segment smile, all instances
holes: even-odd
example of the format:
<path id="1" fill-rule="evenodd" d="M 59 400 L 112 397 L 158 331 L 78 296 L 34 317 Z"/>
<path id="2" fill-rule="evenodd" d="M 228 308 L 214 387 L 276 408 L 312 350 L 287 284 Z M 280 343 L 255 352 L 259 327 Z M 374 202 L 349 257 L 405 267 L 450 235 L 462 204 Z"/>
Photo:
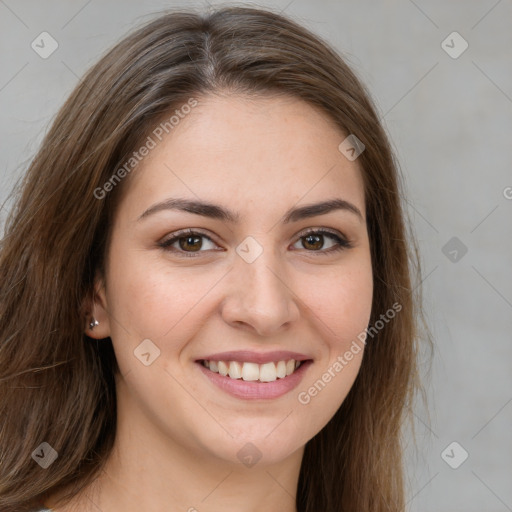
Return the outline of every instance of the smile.
<path id="1" fill-rule="evenodd" d="M 302 362 L 291 359 L 287 360 L 282 360 L 275 362 L 268 362 L 263 364 L 259 364 L 252 362 L 202 360 L 202 365 L 213 372 L 232 379 L 241 379 L 245 381 L 273 382 L 278 379 L 282 379 L 294 373 L 300 366 Z"/>
<path id="2" fill-rule="evenodd" d="M 236 351 L 206 356 L 196 360 L 196 366 L 206 378 L 207 383 L 236 398 L 246 400 L 266 400 L 278 398 L 298 387 L 309 367 L 314 363 L 307 355 L 284 351 L 277 351 L 264 354 L 246 351 Z"/>

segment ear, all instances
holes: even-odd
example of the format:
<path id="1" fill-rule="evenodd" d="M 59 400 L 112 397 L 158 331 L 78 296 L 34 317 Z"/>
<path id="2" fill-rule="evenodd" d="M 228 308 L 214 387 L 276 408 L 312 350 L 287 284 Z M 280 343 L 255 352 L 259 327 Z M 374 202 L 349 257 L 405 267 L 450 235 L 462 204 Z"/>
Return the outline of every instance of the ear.
<path id="1" fill-rule="evenodd" d="M 104 279 L 98 272 L 95 278 L 94 289 L 91 296 L 87 297 L 84 304 L 86 325 L 85 326 L 85 334 L 90 337 L 96 339 L 103 339 L 110 336 L 110 317 L 108 313 L 108 306 L 106 298 L 106 293 Z M 98 323 L 92 327 L 91 324 L 94 320 Z"/>

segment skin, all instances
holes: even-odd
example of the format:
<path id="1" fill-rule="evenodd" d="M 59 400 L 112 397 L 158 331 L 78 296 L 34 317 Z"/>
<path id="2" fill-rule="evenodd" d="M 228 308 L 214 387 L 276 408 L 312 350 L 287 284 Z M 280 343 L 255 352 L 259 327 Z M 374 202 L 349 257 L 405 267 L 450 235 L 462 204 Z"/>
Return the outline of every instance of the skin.
<path id="1" fill-rule="evenodd" d="M 358 373 L 363 355 L 362 349 L 306 406 L 298 401 L 299 392 L 308 390 L 349 348 L 369 323 L 373 289 L 370 251 L 365 217 L 364 186 L 358 161 L 350 162 L 337 148 L 345 136 L 326 115 L 298 99 L 286 97 L 249 98 L 226 95 L 199 98 L 199 104 L 144 159 L 131 176 L 115 216 L 105 274 L 97 279 L 97 297 L 90 311 L 100 324 L 87 334 L 99 339 L 111 336 L 121 373 L 117 376 L 118 426 L 115 448 L 101 476 L 66 508 L 59 508 L 52 499 L 46 503 L 58 511 L 78 510 L 127 511 L 295 511 L 295 497 L 304 445 L 325 426 L 343 402 Z M 257 351 L 292 350 L 314 359 L 297 388 L 277 399 L 254 401 L 235 398 L 218 389 L 201 372 L 195 359 L 216 352 L 244 349 Z M 234 224 L 178 210 L 162 210 L 138 220 L 148 208 L 173 196 L 212 202 L 239 213 L 240 220 Z M 288 209 L 336 198 L 347 200 L 361 210 L 362 218 L 345 209 L 285 224 L 280 220 Z M 194 253 L 189 258 L 157 244 L 174 232 L 187 228 L 199 229 L 212 240 L 203 237 L 200 252 L 174 245 L 175 251 Z M 353 247 L 328 253 L 338 242 L 328 236 L 308 245 L 303 232 L 309 228 L 333 230 L 350 241 Z M 237 254 L 236 247 L 249 235 L 262 246 L 263 253 L 250 264 Z M 133 353 L 143 339 L 149 339 L 160 349 L 160 356 L 146 367 Z M 251 468 L 242 465 L 236 453 L 249 442 L 256 446 L 262 458 Z"/>

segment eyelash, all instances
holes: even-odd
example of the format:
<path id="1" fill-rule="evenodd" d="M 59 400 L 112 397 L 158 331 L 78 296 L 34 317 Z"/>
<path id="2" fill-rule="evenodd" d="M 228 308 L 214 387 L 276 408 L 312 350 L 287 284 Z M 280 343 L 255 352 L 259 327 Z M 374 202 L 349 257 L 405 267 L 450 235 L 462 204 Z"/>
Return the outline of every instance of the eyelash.
<path id="1" fill-rule="evenodd" d="M 204 237 L 213 243 L 215 243 L 209 236 L 199 231 L 188 229 L 176 233 L 170 238 L 158 243 L 159 246 L 165 250 L 179 254 L 180 254 L 180 257 L 198 257 L 201 252 L 206 252 L 201 250 L 193 252 L 184 251 L 171 248 L 174 243 L 183 238 L 194 236 Z M 346 239 L 332 231 L 324 229 L 320 229 L 316 230 L 312 229 L 302 234 L 297 241 L 311 235 L 326 235 L 338 242 L 336 246 L 327 250 L 317 250 L 319 251 L 303 249 L 308 252 L 317 253 L 323 256 L 338 252 L 342 250 L 352 248 L 352 244 Z"/>

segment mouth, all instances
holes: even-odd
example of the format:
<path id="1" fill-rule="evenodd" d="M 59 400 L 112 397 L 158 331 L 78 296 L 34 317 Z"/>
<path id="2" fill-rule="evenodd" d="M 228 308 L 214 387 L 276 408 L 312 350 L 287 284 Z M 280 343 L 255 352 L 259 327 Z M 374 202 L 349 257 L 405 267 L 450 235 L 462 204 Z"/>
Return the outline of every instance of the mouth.
<path id="1" fill-rule="evenodd" d="M 278 379 L 282 379 L 292 374 L 301 366 L 302 362 L 292 359 L 287 360 L 282 360 L 275 362 L 269 362 L 262 364 L 251 362 L 202 360 L 201 364 L 212 372 L 217 373 L 224 377 L 228 377 L 231 379 L 241 379 L 245 381 L 273 382 Z"/>
<path id="2" fill-rule="evenodd" d="M 277 398 L 287 393 L 299 385 L 306 370 L 314 362 L 303 355 L 286 352 L 267 354 L 258 354 L 246 352 L 231 352 L 217 355 L 195 361 L 203 374 L 214 384 L 222 390 L 237 398 L 246 399 L 268 399 Z"/>

